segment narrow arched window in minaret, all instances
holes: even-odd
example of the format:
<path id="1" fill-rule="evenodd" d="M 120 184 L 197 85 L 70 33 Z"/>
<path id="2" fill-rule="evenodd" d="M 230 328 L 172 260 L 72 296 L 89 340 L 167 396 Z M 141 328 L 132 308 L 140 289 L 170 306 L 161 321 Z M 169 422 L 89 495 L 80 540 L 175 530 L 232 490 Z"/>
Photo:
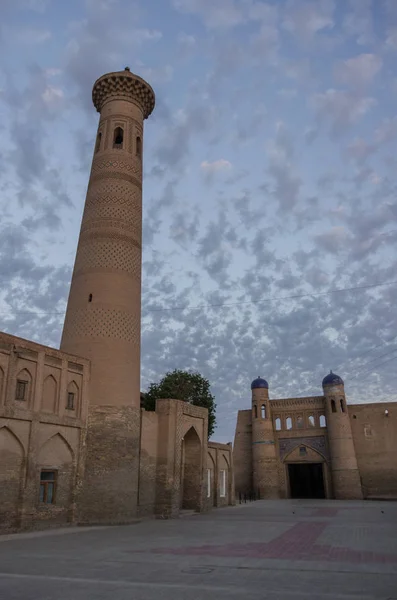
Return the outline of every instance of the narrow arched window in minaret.
<path id="1" fill-rule="evenodd" d="M 258 406 L 254 405 L 254 418 L 257 418 L 257 407 Z"/>
<path id="2" fill-rule="evenodd" d="M 123 149 L 124 132 L 122 128 L 121 127 L 117 127 L 114 132 L 114 135 L 113 148 L 118 149 Z"/>
<path id="3" fill-rule="evenodd" d="M 266 409 L 265 405 L 262 405 L 261 408 L 261 418 L 264 419 L 266 418 Z"/>
<path id="4" fill-rule="evenodd" d="M 100 131 L 97 136 L 96 146 L 95 149 L 95 153 L 96 153 L 100 150 L 101 146 L 102 133 Z"/>
<path id="5" fill-rule="evenodd" d="M 136 155 L 140 158 L 141 158 L 142 152 L 142 141 L 140 136 L 139 135 L 136 139 Z"/>
<path id="6" fill-rule="evenodd" d="M 331 407 L 332 413 L 336 413 L 337 412 L 336 409 L 336 404 L 334 399 L 331 399 Z"/>
<path id="7" fill-rule="evenodd" d="M 340 399 L 340 403 L 341 411 L 344 412 L 345 412 L 345 408 L 343 399 Z"/>

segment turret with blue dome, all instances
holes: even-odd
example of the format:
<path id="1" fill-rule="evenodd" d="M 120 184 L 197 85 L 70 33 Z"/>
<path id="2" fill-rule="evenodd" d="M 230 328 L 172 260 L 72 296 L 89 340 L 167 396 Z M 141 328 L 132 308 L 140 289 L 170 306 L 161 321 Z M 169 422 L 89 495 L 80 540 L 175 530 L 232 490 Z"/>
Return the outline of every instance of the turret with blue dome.
<path id="1" fill-rule="evenodd" d="M 269 388 L 268 383 L 267 381 L 259 376 L 254 380 L 252 381 L 251 386 L 251 390 L 258 389 L 267 389 Z"/>
<path id="2" fill-rule="evenodd" d="M 341 377 L 334 373 L 333 374 L 332 369 L 329 374 L 323 379 L 322 384 L 323 388 L 325 386 L 331 385 L 335 386 L 336 385 L 344 385 L 344 382 Z"/>

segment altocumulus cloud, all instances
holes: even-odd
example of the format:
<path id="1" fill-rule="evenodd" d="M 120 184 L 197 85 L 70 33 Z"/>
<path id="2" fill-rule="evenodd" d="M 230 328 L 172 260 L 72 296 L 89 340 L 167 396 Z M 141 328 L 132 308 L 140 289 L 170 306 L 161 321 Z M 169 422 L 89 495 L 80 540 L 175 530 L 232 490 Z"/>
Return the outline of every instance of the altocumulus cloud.
<path id="1" fill-rule="evenodd" d="M 56 15 L 57 3 L 50 0 L 3 0 L 0 28 L 0 328 L 6 331 L 56 345 L 59 341 L 98 120 L 91 103 L 91 84 L 104 72 L 129 66 L 155 86 L 157 109 L 146 125 L 143 219 L 142 344 L 142 389 L 172 368 L 197 369 L 211 380 L 218 405 L 218 440 L 232 440 L 237 409 L 249 407 L 249 381 L 260 373 L 268 379 L 272 398 L 320 393 L 322 376 L 331 368 L 341 370 L 351 402 L 396 399 L 393 383 L 395 363 L 383 364 L 382 355 L 395 349 L 397 285 L 367 287 L 396 279 L 397 206 L 395 192 L 397 123 L 394 108 L 396 73 L 397 15 L 394 1 L 340 0 L 176 0 L 166 3 L 161 0 L 86 0 L 62 5 L 62 20 Z"/>

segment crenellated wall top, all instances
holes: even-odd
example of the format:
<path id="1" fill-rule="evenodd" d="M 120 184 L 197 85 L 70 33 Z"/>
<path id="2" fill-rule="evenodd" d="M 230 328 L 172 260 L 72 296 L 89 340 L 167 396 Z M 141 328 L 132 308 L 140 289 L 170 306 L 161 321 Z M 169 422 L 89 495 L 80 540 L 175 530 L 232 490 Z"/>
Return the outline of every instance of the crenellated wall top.
<path id="1" fill-rule="evenodd" d="M 317 397 L 309 397 L 295 398 L 277 399 L 271 400 L 271 404 L 272 410 L 278 409 L 279 410 L 290 409 L 303 410 L 306 408 L 324 408 L 324 396 L 319 396 Z"/>
<path id="2" fill-rule="evenodd" d="M 95 83 L 93 87 L 92 97 L 94 105 L 97 111 L 100 113 L 105 102 L 112 98 L 117 99 L 121 99 L 137 103 L 142 109 L 144 119 L 147 119 L 153 111 L 155 104 L 155 94 L 152 88 L 145 80 L 127 70 L 109 73 L 100 77 Z"/>

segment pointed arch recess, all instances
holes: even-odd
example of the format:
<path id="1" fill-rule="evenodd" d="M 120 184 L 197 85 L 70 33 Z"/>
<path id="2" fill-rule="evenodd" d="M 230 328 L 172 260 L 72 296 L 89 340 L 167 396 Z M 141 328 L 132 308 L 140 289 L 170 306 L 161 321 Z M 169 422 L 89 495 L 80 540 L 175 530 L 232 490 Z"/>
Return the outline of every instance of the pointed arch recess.
<path id="1" fill-rule="evenodd" d="M 306 443 L 298 443 L 290 450 L 288 452 L 283 458 L 283 462 L 288 462 L 288 457 L 299 448 L 299 447 L 304 446 L 311 450 L 317 454 L 322 458 L 325 463 L 327 463 L 327 460 L 323 453 L 318 450 L 318 449 L 313 447 L 309 444 L 305 442 Z"/>
<path id="2" fill-rule="evenodd" d="M 41 407 L 43 411 L 52 413 L 56 411 L 58 384 L 55 378 L 51 373 L 44 379 L 42 398 Z"/>
<path id="3" fill-rule="evenodd" d="M 5 373 L 1 365 L 0 366 L 0 405 L 2 401 L 4 383 L 5 379 Z"/>
<path id="4" fill-rule="evenodd" d="M 57 444 L 60 450 L 65 448 L 69 454 L 70 459 L 62 462 L 64 462 L 64 464 L 69 462 L 73 464 L 74 458 L 74 452 L 70 444 L 60 432 L 57 432 L 46 440 L 42 445 L 39 451 L 38 456 L 38 460 L 39 464 L 44 464 L 47 460 L 50 464 L 53 459 L 54 461 L 56 454 L 57 449 L 58 451 Z M 45 457 L 46 451 L 52 459 L 50 460 Z M 62 445 L 59 447 L 60 442 Z"/>
<path id="5" fill-rule="evenodd" d="M 19 438 L 13 431 L 9 426 L 3 425 L 4 426 L 0 426 L 0 451 L 2 447 L 1 444 L 1 438 L 5 436 L 5 440 L 7 443 L 7 438 L 12 441 L 16 444 L 21 455 L 21 459 L 25 457 L 25 449 L 23 444 Z"/>
<path id="6" fill-rule="evenodd" d="M 182 438 L 185 439 L 188 434 L 189 434 L 192 429 L 197 436 L 200 442 L 200 446 L 201 444 L 201 437 L 197 429 L 195 424 L 187 424 L 184 429 L 184 434 L 183 432 Z"/>

